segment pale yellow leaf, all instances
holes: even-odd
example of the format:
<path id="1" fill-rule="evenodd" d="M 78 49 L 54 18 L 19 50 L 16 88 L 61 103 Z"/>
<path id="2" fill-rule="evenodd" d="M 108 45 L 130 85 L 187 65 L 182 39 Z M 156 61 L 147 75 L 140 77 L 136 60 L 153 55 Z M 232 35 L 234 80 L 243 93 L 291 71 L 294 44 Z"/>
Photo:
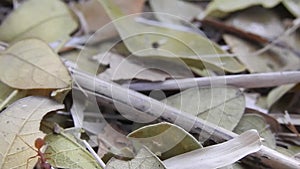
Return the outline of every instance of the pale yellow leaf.
<path id="1" fill-rule="evenodd" d="M 11 87 L 19 89 L 47 89 L 65 88 L 71 85 L 71 78 L 66 68 L 61 61 L 59 57 L 47 44 L 40 40 L 36 39 L 25 39 L 17 42 L 11 46 L 5 51 L 0 55 L 0 80 Z"/>
<path id="2" fill-rule="evenodd" d="M 15 41 L 26 38 L 39 38 L 43 40 L 48 42 L 52 42 L 65 39 L 67 37 L 77 28 L 77 22 L 72 15 L 66 4 L 59 0 L 29 0 L 24 2 L 21 6 L 14 11 L 5 19 L 0 27 L 0 38 L 2 41 L 9 42 Z"/>
<path id="3" fill-rule="evenodd" d="M 0 169 L 10 169 L 15 168 L 26 169 L 26 162 L 28 158 L 36 155 L 36 152 L 31 149 L 27 144 L 31 145 L 34 148 L 33 144 L 36 138 L 45 136 L 39 129 L 41 121 L 44 115 L 48 112 L 61 109 L 65 106 L 59 104 L 54 101 L 47 98 L 41 97 L 30 96 L 17 101 L 2 112 L 0 114 Z M 32 159 L 29 164 L 32 169 L 37 159 Z"/>

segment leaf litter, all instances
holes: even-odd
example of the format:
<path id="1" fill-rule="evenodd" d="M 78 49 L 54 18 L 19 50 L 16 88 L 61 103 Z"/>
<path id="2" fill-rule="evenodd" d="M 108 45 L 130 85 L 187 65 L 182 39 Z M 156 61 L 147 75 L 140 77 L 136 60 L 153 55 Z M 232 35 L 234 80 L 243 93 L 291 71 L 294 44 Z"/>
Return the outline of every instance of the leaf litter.
<path id="1" fill-rule="evenodd" d="M 0 2 L 0 38 L 1 42 L 0 63 L 0 109 L 1 134 L 4 139 L 0 140 L 0 168 L 26 168 L 26 160 L 36 154 L 32 145 L 37 138 L 44 138 L 46 142 L 41 151 L 47 158 L 47 162 L 54 168 L 235 168 L 241 169 L 253 168 L 299 168 L 299 117 L 300 109 L 299 105 L 300 59 L 298 48 L 299 44 L 299 14 L 300 4 L 293 0 L 245 0 L 180 1 L 136 0 L 128 2 L 117 0 L 110 1 L 90 0 L 85 1 L 29 0 L 23 2 L 11 1 Z M 277 76 L 274 81 L 284 81 L 278 86 L 270 84 L 257 88 L 238 88 L 234 76 L 244 77 L 250 74 L 261 78 L 254 83 L 264 84 L 265 71 Z M 192 88 L 195 78 L 210 77 L 212 81 L 229 75 L 233 79 L 229 86 L 225 82 Z M 136 83 L 150 90 L 161 84 L 168 86 L 169 80 L 180 80 L 180 85 L 168 89 L 148 91 L 144 90 L 138 94 L 131 90 L 131 84 Z M 291 70 L 295 73 L 293 85 L 281 79 L 278 73 Z M 41 160 L 33 159 L 28 162 L 28 168 L 33 168 L 36 164 L 41 164 Z M 152 107 L 153 100 L 165 104 L 164 109 Z M 108 91 L 121 92 L 119 99 L 110 96 Z M 179 111 L 181 115 L 182 120 L 176 121 L 172 113 Z M 98 79 L 91 83 L 87 83 L 91 73 Z M 253 83 L 253 78 L 248 76 L 242 83 Z M 122 90 L 114 85 L 125 85 L 129 90 Z M 86 79 L 77 79 L 78 73 Z"/>

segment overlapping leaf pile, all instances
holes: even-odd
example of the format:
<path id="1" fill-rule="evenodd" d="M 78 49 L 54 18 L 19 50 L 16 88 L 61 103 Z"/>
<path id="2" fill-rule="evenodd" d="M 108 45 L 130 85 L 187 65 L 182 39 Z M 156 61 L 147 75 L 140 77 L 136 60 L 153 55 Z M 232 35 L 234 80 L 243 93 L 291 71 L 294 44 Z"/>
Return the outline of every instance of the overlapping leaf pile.
<path id="1" fill-rule="evenodd" d="M 25 0 L 21 2 L 13 1 L 0 1 L 0 131 L 0 168 L 30 168 L 42 166 L 44 161 L 30 158 L 37 155 L 36 148 L 33 144 L 38 137 L 44 138 L 46 145 L 41 150 L 47 161 L 53 168 L 107 168 L 111 169 L 124 168 L 155 168 L 170 169 L 181 168 L 185 169 L 198 168 L 233 168 L 244 169 L 256 167 L 276 168 L 300 166 L 299 118 L 300 46 L 300 1 L 288 0 L 214 0 L 210 1 L 158 0 L 86 0 L 82 1 L 68 0 Z M 180 112 L 180 118 L 174 118 L 174 112 Z M 277 72 L 284 72 L 291 80 L 286 77 Z M 263 151 L 263 157 L 258 153 Z"/>

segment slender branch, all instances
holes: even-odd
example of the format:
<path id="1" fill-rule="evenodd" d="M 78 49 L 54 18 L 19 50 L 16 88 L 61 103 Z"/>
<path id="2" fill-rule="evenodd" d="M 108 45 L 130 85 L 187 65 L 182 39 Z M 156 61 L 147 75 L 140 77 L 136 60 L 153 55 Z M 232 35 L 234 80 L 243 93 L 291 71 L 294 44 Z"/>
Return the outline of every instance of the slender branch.
<path id="1" fill-rule="evenodd" d="M 266 44 L 270 42 L 270 40 L 266 38 L 256 34 L 242 30 L 233 26 L 225 24 L 219 21 L 211 19 L 205 19 L 201 20 L 197 20 L 200 21 L 202 25 L 206 25 L 220 30 L 226 33 L 228 33 L 251 41 L 254 42 L 261 44 Z"/>
<path id="2" fill-rule="evenodd" d="M 83 143 L 93 156 L 100 166 L 104 169 L 106 166 L 105 164 L 99 156 L 88 143 L 86 140 L 81 141 L 83 142 Z"/>
<path id="3" fill-rule="evenodd" d="M 219 21 L 211 19 L 205 19 L 201 20 L 195 20 L 200 22 L 204 25 L 207 25 L 213 27 L 222 31 L 239 37 L 245 39 L 262 45 L 266 45 L 270 44 L 283 48 L 288 49 L 295 53 L 296 55 L 300 56 L 300 52 L 295 49 L 294 49 L 289 45 L 286 43 L 282 41 L 279 41 L 278 38 L 274 40 L 275 39 L 269 39 L 261 36 L 257 34 L 251 33 L 253 32 L 248 32 L 233 26 L 225 24 Z M 296 24 L 292 27 L 298 27 L 300 26 Z M 290 33 L 292 32 L 288 31 L 286 31 Z M 280 35 L 279 38 L 281 37 Z"/>
<path id="4" fill-rule="evenodd" d="M 164 90 L 176 90 L 180 89 L 182 90 L 194 87 L 201 86 L 199 87 L 206 86 L 225 86 L 229 85 L 241 88 L 255 88 L 272 87 L 287 84 L 296 83 L 300 83 L 300 71 L 291 71 L 289 72 L 285 72 L 263 73 L 252 74 L 240 75 L 233 75 L 219 76 L 209 77 L 193 78 L 174 80 L 167 80 L 163 82 L 140 82 L 128 84 L 123 84 L 123 87 L 129 88 L 138 91 Z"/>
<path id="5" fill-rule="evenodd" d="M 164 104 L 164 103 L 158 101 L 129 89 L 124 88 L 116 84 L 111 82 L 107 82 L 88 74 L 79 71 L 75 69 L 71 69 L 72 76 L 83 89 L 92 92 L 102 95 L 127 105 L 131 105 L 132 109 L 137 109 L 142 113 L 141 116 L 144 115 L 158 117 L 160 117 L 167 121 L 168 121 L 180 126 L 186 130 L 194 132 L 199 133 L 201 137 L 208 138 L 216 142 L 220 142 L 226 140 L 232 139 L 232 138 L 237 136 L 237 134 L 212 124 L 201 119 Z M 299 162 L 280 153 L 263 146 L 259 152 L 249 155 L 243 160 L 247 163 L 251 163 L 253 165 L 257 167 L 265 166 L 267 168 L 299 168 L 300 164 Z"/>
<path id="6" fill-rule="evenodd" d="M 13 89 L 13 93 L 12 91 L 8 97 L 6 97 L 6 98 L 0 105 L 0 112 L 13 98 L 14 100 L 14 97 L 18 94 L 19 90 L 15 89 L 14 91 Z"/>

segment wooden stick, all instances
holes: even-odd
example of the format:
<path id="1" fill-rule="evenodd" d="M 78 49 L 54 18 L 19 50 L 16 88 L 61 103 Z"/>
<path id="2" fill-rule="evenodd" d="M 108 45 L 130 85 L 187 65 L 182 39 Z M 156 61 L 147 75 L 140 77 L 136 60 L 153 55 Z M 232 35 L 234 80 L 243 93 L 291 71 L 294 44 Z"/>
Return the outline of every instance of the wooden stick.
<path id="1" fill-rule="evenodd" d="M 300 52 L 296 49 L 295 49 L 288 44 L 280 40 L 282 36 L 288 35 L 296 30 L 299 26 L 299 21 L 295 20 L 295 21 L 292 27 L 285 31 L 285 33 L 281 36 L 280 36 L 275 39 L 270 39 L 260 36 L 260 35 L 245 31 L 236 27 L 229 25 L 225 24 L 222 22 L 215 20 L 211 19 L 207 19 L 199 20 L 195 19 L 195 20 L 200 22 L 204 25 L 207 25 L 215 28 L 229 34 L 234 35 L 241 38 L 255 42 L 262 45 L 267 45 L 268 47 L 271 43 L 271 46 L 275 46 L 287 49 L 291 51 L 296 55 L 299 57 L 300 57 Z"/>
<path id="2" fill-rule="evenodd" d="M 255 88 L 272 87 L 287 84 L 296 83 L 300 83 L 300 71 L 292 71 L 288 72 L 284 72 L 264 73 L 251 74 L 237 75 L 233 75 L 217 76 L 209 77 L 193 78 L 174 80 L 167 80 L 163 82 L 140 82 L 128 84 L 124 84 L 123 87 L 132 89 L 138 91 L 164 90 L 178 90 L 178 89 L 182 90 L 194 87 L 201 86 L 228 86 L 226 85 L 234 86 L 240 88 Z"/>
<path id="3" fill-rule="evenodd" d="M 164 104 L 165 103 L 160 102 L 135 91 L 128 89 L 122 87 L 117 84 L 111 82 L 107 82 L 88 74 L 79 71 L 75 69 L 71 69 L 72 76 L 79 86 L 84 89 L 107 97 L 127 105 L 131 105 L 133 109 L 136 109 L 140 111 L 145 115 L 149 116 L 160 117 L 165 120 L 173 123 L 183 128 L 187 131 L 199 133 L 201 137 L 210 139 L 218 143 L 227 140 L 231 139 L 237 136 L 237 134 L 212 124 L 201 119 Z M 259 152 L 252 154 L 248 155 L 243 161 L 259 168 L 263 167 L 270 168 L 288 168 L 293 169 L 300 168 L 300 163 L 297 161 L 269 148 L 263 146 Z"/>

